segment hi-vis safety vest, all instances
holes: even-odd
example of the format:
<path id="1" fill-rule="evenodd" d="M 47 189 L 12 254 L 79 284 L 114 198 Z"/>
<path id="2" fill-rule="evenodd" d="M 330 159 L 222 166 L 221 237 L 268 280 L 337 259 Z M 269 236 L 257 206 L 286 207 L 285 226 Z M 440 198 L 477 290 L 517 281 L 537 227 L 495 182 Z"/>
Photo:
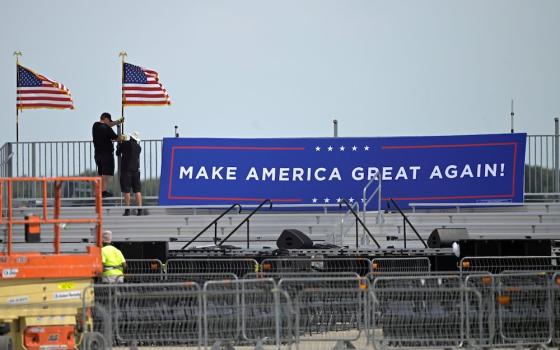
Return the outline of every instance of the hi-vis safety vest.
<path id="1" fill-rule="evenodd" d="M 123 275 L 123 270 L 122 264 L 126 261 L 120 250 L 119 250 L 111 245 L 105 245 L 102 249 L 103 276 L 116 276 Z"/>

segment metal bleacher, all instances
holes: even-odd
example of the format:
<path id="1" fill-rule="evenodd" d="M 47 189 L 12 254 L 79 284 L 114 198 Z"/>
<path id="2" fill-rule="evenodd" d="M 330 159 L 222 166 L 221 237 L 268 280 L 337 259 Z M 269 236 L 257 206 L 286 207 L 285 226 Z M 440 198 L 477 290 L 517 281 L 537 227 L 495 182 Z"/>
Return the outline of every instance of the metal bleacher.
<path id="1" fill-rule="evenodd" d="M 466 228 L 472 238 L 499 238 L 505 235 L 523 238 L 543 238 L 560 240 L 560 203 L 529 203 L 521 206 L 461 208 L 461 210 L 424 207 L 408 211 L 406 215 L 425 240 L 434 228 Z M 104 229 L 113 230 L 113 241 L 170 241 L 170 249 L 178 249 L 195 236 L 217 217 L 221 211 L 213 210 L 202 210 L 194 211 L 186 207 L 148 207 L 149 215 L 122 217 L 123 208 L 119 206 L 105 206 L 103 209 Z M 345 211 L 333 209 L 329 211 L 299 212 L 280 212 L 260 211 L 250 219 L 250 232 L 251 248 L 276 247 L 276 239 L 284 229 L 297 229 L 309 236 L 315 243 L 333 243 L 354 248 L 356 231 L 354 219 L 345 215 Z M 383 248 L 392 247 L 400 248 L 403 244 L 405 223 L 398 212 L 388 211 L 383 214 L 383 223 L 376 224 L 377 212 L 367 212 L 365 223 Z M 69 224 L 64 227 L 62 233 L 63 246 L 70 250 L 76 250 L 86 242 L 93 240 L 94 227 L 90 224 Z M 217 238 L 223 238 L 228 234 L 246 217 L 246 213 L 231 212 L 217 222 Z M 62 210 L 66 217 L 86 217 L 95 215 L 93 207 L 69 207 Z M 246 248 L 246 229 L 244 225 L 228 240 L 228 244 Z M 214 229 L 210 228 L 192 246 L 207 246 L 213 244 Z M 30 214 L 41 214 L 41 208 L 27 207 L 14 208 L 13 215 L 21 218 Z M 420 247 L 420 243 L 407 226 L 407 244 L 409 248 Z M 42 242 L 52 242 L 53 226 L 44 226 L 42 230 Z M 24 226 L 16 226 L 14 230 L 15 243 L 24 241 Z M 359 227 L 360 248 L 368 247 L 367 242 L 362 240 L 362 229 Z M 40 250 L 44 243 L 35 243 Z"/>

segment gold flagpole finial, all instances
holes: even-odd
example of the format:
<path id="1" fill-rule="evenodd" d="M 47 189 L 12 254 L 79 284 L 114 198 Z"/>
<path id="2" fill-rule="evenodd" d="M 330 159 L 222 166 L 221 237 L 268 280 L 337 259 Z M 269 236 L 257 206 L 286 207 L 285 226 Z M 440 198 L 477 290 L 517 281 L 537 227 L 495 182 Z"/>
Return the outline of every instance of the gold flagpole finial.
<path id="1" fill-rule="evenodd" d="M 14 51 L 13 54 L 13 56 L 17 57 L 16 58 L 16 62 L 20 61 L 19 60 L 19 56 L 20 57 L 22 56 L 22 52 L 20 51 Z"/>
<path id="2" fill-rule="evenodd" d="M 119 53 L 119 57 L 121 57 L 124 62 L 125 57 L 127 57 L 127 53 L 126 51 L 122 51 Z"/>

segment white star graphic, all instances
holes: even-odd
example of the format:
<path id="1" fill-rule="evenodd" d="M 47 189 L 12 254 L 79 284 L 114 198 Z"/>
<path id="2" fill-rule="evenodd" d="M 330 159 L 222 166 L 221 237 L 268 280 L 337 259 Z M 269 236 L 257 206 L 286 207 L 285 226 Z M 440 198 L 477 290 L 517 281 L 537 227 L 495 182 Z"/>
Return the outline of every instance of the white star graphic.
<path id="1" fill-rule="evenodd" d="M 325 198 L 324 201 L 325 203 L 329 203 L 330 201 L 330 199 L 329 198 Z"/>
<path id="2" fill-rule="evenodd" d="M 321 147 L 317 146 L 316 145 L 315 149 L 318 153 L 321 149 Z"/>
<path id="3" fill-rule="evenodd" d="M 353 145 L 355 146 L 352 146 L 352 151 L 357 151 L 357 146 Z"/>
<path id="4" fill-rule="evenodd" d="M 312 202 L 315 203 L 317 203 L 317 198 L 312 198 Z"/>
<path id="5" fill-rule="evenodd" d="M 329 145 L 328 150 L 330 153 L 333 149 L 333 147 L 331 146 L 330 147 Z"/>
<path id="6" fill-rule="evenodd" d="M 366 145 L 364 148 L 365 151 L 369 151 L 370 147 Z"/>
<path id="7" fill-rule="evenodd" d="M 337 199 L 337 203 L 340 203 L 342 200 L 339 196 Z"/>
<path id="8" fill-rule="evenodd" d="M 340 151 L 344 151 L 345 149 L 345 147 L 343 146 L 341 146 L 339 147 Z"/>
<path id="9" fill-rule="evenodd" d="M 352 197 L 350 197 L 349 200 L 350 203 L 353 203 L 354 202 L 354 198 Z"/>

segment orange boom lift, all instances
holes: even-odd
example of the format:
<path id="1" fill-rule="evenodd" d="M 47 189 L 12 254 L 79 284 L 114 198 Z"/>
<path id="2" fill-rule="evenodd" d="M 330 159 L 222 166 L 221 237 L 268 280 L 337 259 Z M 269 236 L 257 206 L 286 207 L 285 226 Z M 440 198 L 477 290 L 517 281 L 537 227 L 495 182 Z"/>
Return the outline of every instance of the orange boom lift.
<path id="1" fill-rule="evenodd" d="M 56 178 L 0 178 L 0 226 L 5 228 L 5 241 L 0 253 L 0 350 L 13 349 L 75 349 L 88 342 L 83 335 L 92 327 L 90 307 L 93 303 L 93 278 L 100 275 L 102 271 L 101 251 L 102 213 L 101 179 L 97 177 L 58 177 Z M 95 212 L 90 218 L 65 218 L 61 217 L 62 185 L 69 182 L 80 183 L 86 182 L 94 186 Z M 53 224 L 53 251 L 48 253 L 29 251 L 14 251 L 14 239 L 13 230 L 16 225 L 25 225 L 28 234 L 37 235 L 42 224 Z M 61 225 L 70 223 L 81 224 L 95 224 L 95 244 L 88 245 L 84 253 L 62 253 L 61 248 Z M 14 185 L 25 186 L 40 186 L 42 194 L 42 213 L 21 218 L 14 218 L 13 201 Z M 55 194 L 52 206 L 48 206 L 48 190 Z"/>

